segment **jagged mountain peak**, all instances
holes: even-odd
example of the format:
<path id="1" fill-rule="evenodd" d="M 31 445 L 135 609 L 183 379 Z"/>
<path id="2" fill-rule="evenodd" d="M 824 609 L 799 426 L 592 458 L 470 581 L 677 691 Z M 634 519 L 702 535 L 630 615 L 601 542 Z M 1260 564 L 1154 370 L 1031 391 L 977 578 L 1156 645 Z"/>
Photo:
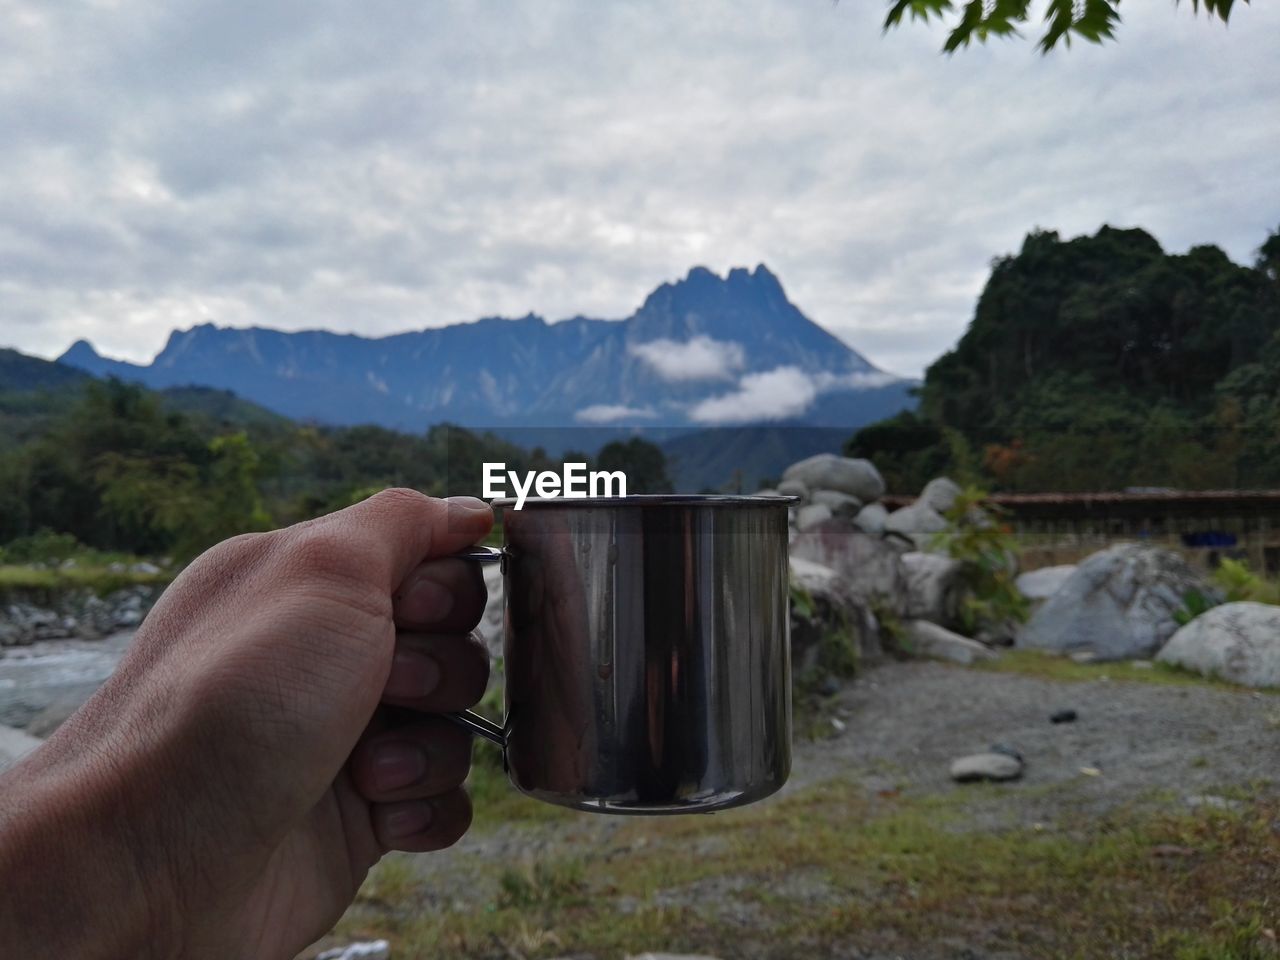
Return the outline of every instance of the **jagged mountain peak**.
<path id="1" fill-rule="evenodd" d="M 317 330 L 289 332 L 262 327 L 230 328 L 208 322 L 173 332 L 151 365 L 135 365 L 100 357 L 87 342 L 77 342 L 63 360 L 97 375 L 109 374 L 159 387 L 198 385 L 228 389 L 285 415 L 333 423 L 375 423 L 415 430 L 443 420 L 474 425 L 600 423 L 619 415 L 650 425 L 657 417 L 672 424 L 705 422 L 703 401 L 721 401 L 744 389 L 743 378 L 786 368 L 781 387 L 799 391 L 801 399 L 780 397 L 778 408 L 794 419 L 807 409 L 830 420 L 833 396 L 844 396 L 838 416 L 852 423 L 860 418 L 857 393 L 889 388 L 889 380 L 851 348 L 813 322 L 789 301 L 778 278 L 762 263 L 751 269 L 735 267 L 722 276 L 701 265 L 680 280 L 660 285 L 631 317 L 618 321 L 578 317 L 552 324 L 534 312 L 511 320 L 498 317 L 374 338 Z M 782 417 L 764 401 L 762 420 Z M 898 393 L 905 402 L 907 383 L 896 380 Z"/>

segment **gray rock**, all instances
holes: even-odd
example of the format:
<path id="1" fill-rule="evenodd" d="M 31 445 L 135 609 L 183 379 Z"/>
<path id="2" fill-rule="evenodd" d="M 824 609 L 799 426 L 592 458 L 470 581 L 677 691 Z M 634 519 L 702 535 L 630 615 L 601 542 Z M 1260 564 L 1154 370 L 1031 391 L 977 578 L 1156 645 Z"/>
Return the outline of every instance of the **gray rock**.
<path id="1" fill-rule="evenodd" d="M 976 661 L 996 659 L 997 654 L 979 642 L 962 636 L 927 620 L 909 620 L 904 622 L 905 640 L 913 654 L 931 659 L 943 660 L 968 666 Z"/>
<path id="2" fill-rule="evenodd" d="M 11 727 L 0 725 L 0 772 L 11 766 L 28 753 L 41 745 L 41 740 L 22 731 Z"/>
<path id="3" fill-rule="evenodd" d="M 1034 602 L 1046 600 L 1058 591 L 1076 569 L 1076 565 L 1070 564 L 1042 568 L 1020 574 L 1014 583 L 1021 594 Z"/>
<path id="4" fill-rule="evenodd" d="M 947 529 L 947 524 L 942 515 L 927 505 L 919 502 L 901 508 L 889 514 L 885 524 L 886 532 L 897 533 L 909 537 L 919 545 L 925 544 L 933 535 Z"/>
<path id="5" fill-rule="evenodd" d="M 1280 687 L 1280 607 L 1254 602 L 1232 602 L 1210 609 L 1176 631 L 1156 657 L 1159 661 L 1188 669 L 1201 674 L 1256 688 Z"/>
<path id="6" fill-rule="evenodd" d="M 800 497 L 803 500 L 807 500 L 809 493 L 809 488 L 807 484 L 800 480 L 796 479 L 784 479 L 778 485 L 777 490 L 780 495 Z"/>
<path id="7" fill-rule="evenodd" d="M 993 781 L 1007 781 L 1019 778 L 1023 770 L 1023 762 L 1004 753 L 989 752 L 972 755 L 955 760 L 950 766 L 950 776 L 958 782 Z"/>
<path id="8" fill-rule="evenodd" d="M 961 585 L 960 578 L 962 567 L 960 561 L 935 553 L 912 551 L 903 554 L 901 559 L 906 581 L 906 616 L 945 625 L 953 623 L 957 612 Z"/>
<path id="9" fill-rule="evenodd" d="M 487 599 L 483 615 L 480 622 L 475 629 L 483 640 L 492 657 L 501 656 L 503 648 L 503 626 L 504 610 L 503 583 L 500 563 L 481 564 L 484 582 L 487 592 Z"/>
<path id="10" fill-rule="evenodd" d="M 797 513 L 796 526 L 799 531 L 805 531 L 832 518 L 832 512 L 829 507 L 823 504 L 811 503 L 800 508 Z"/>
<path id="11" fill-rule="evenodd" d="M 1182 608 L 1184 595 L 1193 589 L 1212 596 L 1213 590 L 1177 553 L 1161 548 L 1132 544 L 1120 544 L 1087 557 L 1058 589 L 1033 615 L 1019 633 L 1016 646 L 1066 653 L 1090 651 L 1100 660 L 1130 659 L 1150 656 L 1162 647 L 1179 626 L 1173 614 Z"/>
<path id="12" fill-rule="evenodd" d="M 900 616 L 905 611 L 906 593 L 905 576 L 898 551 L 884 541 L 857 530 L 848 520 L 832 519 L 799 533 L 791 545 L 791 557 L 814 561 L 835 571 L 852 598 L 868 608 L 881 603 Z"/>
<path id="13" fill-rule="evenodd" d="M 872 503 L 863 507 L 853 520 L 854 525 L 863 532 L 875 537 L 884 536 L 886 524 L 889 514 L 886 508 L 881 503 Z"/>
<path id="14" fill-rule="evenodd" d="M 810 495 L 810 503 L 825 505 L 830 509 L 831 515 L 852 518 L 856 516 L 862 508 L 863 504 L 858 498 L 842 492 L 829 490 L 815 490 Z"/>
<path id="15" fill-rule="evenodd" d="M 939 477 L 928 482 L 915 503 L 926 505 L 939 514 L 943 514 L 952 508 L 961 492 L 961 488 L 949 478 Z"/>
<path id="16" fill-rule="evenodd" d="M 791 584 L 805 592 L 812 603 L 813 609 L 811 618 L 800 618 L 793 609 L 791 636 L 791 651 L 794 671 L 798 674 L 817 665 L 820 644 L 826 634 L 835 626 L 847 630 L 860 662 L 872 662 L 883 656 L 878 624 L 867 608 L 866 603 L 851 590 L 848 582 L 834 570 L 821 564 L 794 555 L 789 559 Z"/>
<path id="17" fill-rule="evenodd" d="M 817 455 L 795 463 L 784 472 L 784 482 L 790 480 L 800 480 L 811 490 L 822 489 L 833 490 L 849 494 L 866 503 L 877 500 L 885 493 L 885 484 L 879 472 L 870 461 L 842 457 L 827 453 Z"/>

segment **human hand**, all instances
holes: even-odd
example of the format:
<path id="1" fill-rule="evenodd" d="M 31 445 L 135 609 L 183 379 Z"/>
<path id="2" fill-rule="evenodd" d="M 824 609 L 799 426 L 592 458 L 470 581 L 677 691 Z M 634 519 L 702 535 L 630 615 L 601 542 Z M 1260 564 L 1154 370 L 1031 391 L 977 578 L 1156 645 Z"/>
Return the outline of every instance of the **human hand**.
<path id="1" fill-rule="evenodd" d="M 486 651 L 469 632 L 483 613 L 485 588 L 476 565 L 444 557 L 482 538 L 492 525 L 492 511 L 478 499 L 433 500 L 409 490 L 389 490 L 340 512 L 283 530 L 234 538 L 207 551 L 185 570 L 151 611 L 113 676 L 46 744 L 0 778 L 0 876 L 13 875 L 0 908 L 0 938 L 15 955 L 290 958 L 327 930 L 351 901 L 370 868 L 388 850 L 432 851 L 455 842 L 470 824 L 470 803 L 461 787 L 470 761 L 470 736 L 432 713 L 466 708 L 482 696 L 489 672 Z"/>

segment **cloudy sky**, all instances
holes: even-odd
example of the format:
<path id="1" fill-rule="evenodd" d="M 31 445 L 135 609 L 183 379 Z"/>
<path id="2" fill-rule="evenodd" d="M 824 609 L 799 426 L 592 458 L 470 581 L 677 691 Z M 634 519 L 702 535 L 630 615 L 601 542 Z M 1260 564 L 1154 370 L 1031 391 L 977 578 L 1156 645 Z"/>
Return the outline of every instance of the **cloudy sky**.
<path id="1" fill-rule="evenodd" d="M 1093 233 L 1101 223 L 1146 226 L 1171 250 L 1211 241 L 1244 262 L 1280 220 L 1280 3 L 1238 6 L 1229 30 L 1167 0 L 1126 3 L 1118 43 L 1038 55 L 1028 40 L 940 56 L 941 32 L 912 25 L 882 36 L 878 0 L 541 0 L 537 3 L 280 0 L 259 4 L 218 0 L 0 0 L 0 344 L 51 357 L 85 336 L 107 355 L 147 361 L 172 329 L 207 320 L 231 326 L 318 327 L 376 335 L 494 315 L 626 317 L 658 283 L 684 275 L 691 266 L 770 265 L 801 309 L 887 370 L 915 376 L 963 331 L 992 256 L 1014 251 L 1031 227 Z"/>

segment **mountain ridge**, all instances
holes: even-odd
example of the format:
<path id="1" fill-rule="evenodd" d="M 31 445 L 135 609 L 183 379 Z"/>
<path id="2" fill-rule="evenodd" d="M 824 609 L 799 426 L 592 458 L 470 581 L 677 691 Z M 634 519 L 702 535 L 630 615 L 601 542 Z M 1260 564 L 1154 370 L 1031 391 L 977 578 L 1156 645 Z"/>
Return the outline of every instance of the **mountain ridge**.
<path id="1" fill-rule="evenodd" d="M 614 321 L 579 316 L 551 323 L 533 312 L 517 318 L 483 317 L 473 321 L 376 337 L 322 330 L 284 331 L 263 327 L 234 328 L 205 323 L 172 333 L 149 365 L 103 358 L 87 340 L 77 340 L 58 360 L 98 376 L 112 375 L 156 388 L 197 385 L 227 389 L 287 416 L 337 424 L 373 423 L 413 432 L 442 421 L 472 426 L 552 425 L 690 426 L 794 420 L 810 425 L 855 427 L 908 406 L 912 382 L 880 371 L 857 351 L 805 316 L 787 297 L 779 279 L 763 263 L 750 270 L 734 267 L 723 278 L 704 267 L 694 267 L 683 279 L 658 285 L 629 317 Z"/>

